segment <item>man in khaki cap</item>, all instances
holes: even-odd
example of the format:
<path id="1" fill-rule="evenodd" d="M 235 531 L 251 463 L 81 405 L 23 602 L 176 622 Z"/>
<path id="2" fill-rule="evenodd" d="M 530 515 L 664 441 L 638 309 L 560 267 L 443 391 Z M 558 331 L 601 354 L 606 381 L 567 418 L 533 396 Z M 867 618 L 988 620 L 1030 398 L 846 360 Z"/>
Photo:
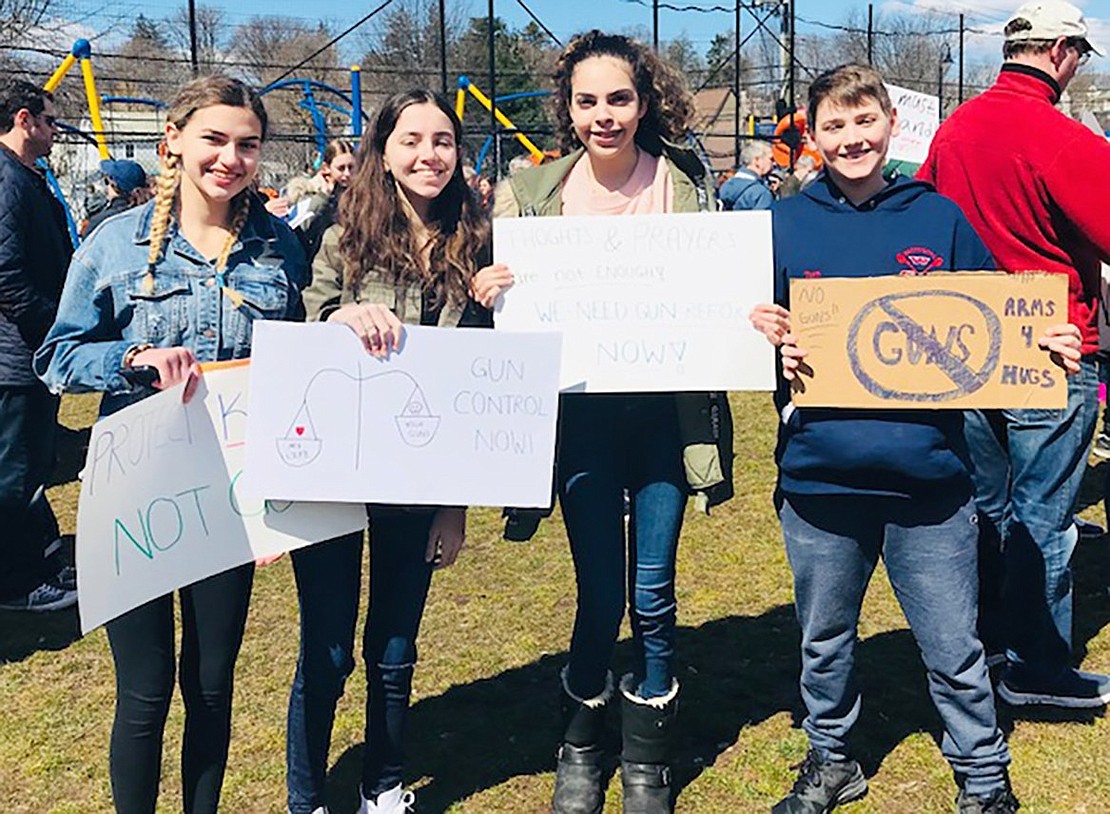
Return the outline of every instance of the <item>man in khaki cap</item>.
<path id="1" fill-rule="evenodd" d="M 997 691 L 1010 705 L 1041 704 L 1071 708 L 1099 707 L 1110 701 L 1110 677 L 1072 669 L 1072 556 L 1079 536 L 1072 518 L 1097 417 L 1098 305 L 1101 261 L 1110 258 L 1110 218 L 1106 218 L 1103 198 L 1110 187 L 1110 144 L 1053 107 L 1081 65 L 1103 50 L 1090 39 L 1088 26 L 1077 6 L 1058 0 L 1040 0 L 1022 5 L 1005 24 L 1004 64 L 994 86 L 961 106 L 941 125 L 918 176 L 958 203 L 1001 268 L 1008 271 L 1040 270 L 1067 275 L 1069 283 L 1068 320 L 1074 358 L 1068 358 L 1068 403 L 1064 411 L 1005 409 L 966 413 L 965 426 L 980 516 L 981 634 L 988 651 L 1006 665 Z"/>

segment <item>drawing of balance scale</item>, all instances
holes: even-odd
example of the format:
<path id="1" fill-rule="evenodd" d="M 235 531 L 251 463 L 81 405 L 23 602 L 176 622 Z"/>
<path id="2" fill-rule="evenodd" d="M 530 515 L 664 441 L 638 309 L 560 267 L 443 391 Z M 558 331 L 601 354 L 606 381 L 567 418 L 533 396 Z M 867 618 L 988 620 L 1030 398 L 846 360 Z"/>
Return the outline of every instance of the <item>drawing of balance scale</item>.
<path id="1" fill-rule="evenodd" d="M 323 447 L 323 443 L 317 434 L 309 412 L 306 398 L 292 424 L 284 437 L 277 439 L 277 448 L 280 457 L 287 465 L 297 467 L 308 465 L 318 457 Z"/>
<path id="2" fill-rule="evenodd" d="M 399 433 L 403 441 L 408 445 L 414 447 L 424 447 L 434 438 L 440 422 L 440 417 L 431 414 L 430 408 L 420 387 L 416 384 L 413 391 L 399 415 L 395 416 L 395 422 Z"/>
<path id="3" fill-rule="evenodd" d="M 308 392 L 321 373 L 340 373 L 355 382 L 359 388 L 359 401 L 361 405 L 361 389 L 364 383 L 372 379 L 390 375 L 402 375 L 412 383 L 412 389 L 399 413 L 394 416 L 394 421 L 402 442 L 411 447 L 425 447 L 434 439 L 440 423 L 440 417 L 433 414 L 421 386 L 405 371 L 391 371 L 364 377 L 355 377 L 343 371 L 328 370 L 317 373 L 306 386 L 304 399 L 293 421 L 284 435 L 276 440 L 278 453 L 283 462 L 290 466 L 299 467 L 309 465 L 318 458 L 323 449 L 323 441 L 318 434 L 308 406 Z M 356 437 L 361 438 L 361 412 L 356 417 Z M 356 452 L 356 469 L 358 465 L 358 457 Z"/>

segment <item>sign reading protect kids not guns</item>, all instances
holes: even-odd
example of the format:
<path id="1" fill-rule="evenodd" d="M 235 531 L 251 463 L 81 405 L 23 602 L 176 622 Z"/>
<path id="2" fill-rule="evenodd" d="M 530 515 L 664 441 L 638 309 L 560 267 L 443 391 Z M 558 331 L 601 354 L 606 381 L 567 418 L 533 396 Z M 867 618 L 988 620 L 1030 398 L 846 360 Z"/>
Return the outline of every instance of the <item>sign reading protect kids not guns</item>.
<path id="1" fill-rule="evenodd" d="M 1063 274 L 941 273 L 919 276 L 790 280 L 791 325 L 800 347 L 808 351 L 802 376 L 797 377 L 792 399 L 798 406 L 957 408 L 1064 408 L 1067 397 L 1065 374 L 1037 344 L 1047 327 L 1067 322 L 1067 280 Z"/>
<path id="2" fill-rule="evenodd" d="M 273 555 L 366 527 L 366 515 L 362 504 L 298 503 L 252 500 L 244 494 L 244 448 L 246 431 L 248 367 L 246 361 L 208 365 L 192 401 L 181 404 L 181 387 L 158 393 L 97 422 L 92 429 L 78 508 L 76 554 L 81 628 L 84 633 L 156 597 L 263 556 Z"/>

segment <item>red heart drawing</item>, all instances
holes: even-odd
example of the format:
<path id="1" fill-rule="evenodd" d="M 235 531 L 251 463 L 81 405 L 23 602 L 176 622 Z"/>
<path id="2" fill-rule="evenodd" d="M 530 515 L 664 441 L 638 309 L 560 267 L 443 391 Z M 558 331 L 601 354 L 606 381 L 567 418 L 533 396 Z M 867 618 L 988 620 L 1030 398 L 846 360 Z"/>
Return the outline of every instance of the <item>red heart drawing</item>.
<path id="1" fill-rule="evenodd" d="M 299 436 L 303 435 L 305 427 L 301 426 L 296 426 L 295 429 L 296 434 Z"/>

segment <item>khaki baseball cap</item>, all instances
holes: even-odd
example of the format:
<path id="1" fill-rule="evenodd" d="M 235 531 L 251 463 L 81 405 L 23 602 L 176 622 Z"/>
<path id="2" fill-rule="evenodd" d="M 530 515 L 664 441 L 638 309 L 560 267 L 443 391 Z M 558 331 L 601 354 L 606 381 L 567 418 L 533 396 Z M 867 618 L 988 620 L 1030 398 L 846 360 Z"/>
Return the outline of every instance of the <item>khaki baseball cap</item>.
<path id="1" fill-rule="evenodd" d="M 1055 40 L 1060 37 L 1083 39 L 1094 53 L 1105 57 L 1104 49 L 1089 38 L 1089 27 L 1080 9 L 1073 4 L 1059 0 L 1036 0 L 1022 4 L 1011 16 L 1007 22 L 1007 28 L 1014 20 L 1023 19 L 1031 24 L 1030 28 L 1018 31 L 1006 37 L 1006 42 L 1017 42 L 1033 40 Z"/>

